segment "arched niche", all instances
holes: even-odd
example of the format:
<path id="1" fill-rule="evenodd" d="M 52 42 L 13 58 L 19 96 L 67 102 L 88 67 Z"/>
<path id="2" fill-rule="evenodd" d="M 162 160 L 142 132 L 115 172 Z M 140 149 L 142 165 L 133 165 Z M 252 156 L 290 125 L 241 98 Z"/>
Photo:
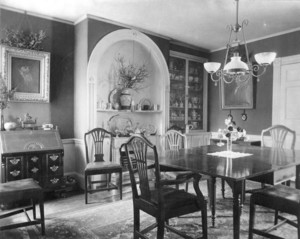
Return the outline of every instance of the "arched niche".
<path id="1" fill-rule="evenodd" d="M 149 73 L 149 77 L 145 83 L 146 87 L 138 92 L 133 92 L 133 100 L 137 103 L 144 98 L 149 98 L 153 104 L 160 104 L 161 113 L 145 114 L 131 113 L 133 114 L 128 116 L 133 118 L 137 121 L 155 122 L 159 135 L 165 131 L 168 120 L 169 107 L 167 102 L 169 98 L 169 71 L 164 56 L 158 47 L 149 37 L 142 33 L 131 29 L 122 29 L 110 33 L 100 40 L 93 50 L 88 63 L 87 73 L 88 79 L 88 89 L 89 129 L 96 127 L 102 127 L 107 128 L 107 122 L 109 118 L 119 112 L 113 112 L 107 113 L 97 111 L 97 105 L 100 102 L 108 102 L 110 92 L 117 86 L 116 71 L 117 66 L 116 59 L 123 56 L 126 62 L 130 62 L 136 65 L 145 64 Z"/>

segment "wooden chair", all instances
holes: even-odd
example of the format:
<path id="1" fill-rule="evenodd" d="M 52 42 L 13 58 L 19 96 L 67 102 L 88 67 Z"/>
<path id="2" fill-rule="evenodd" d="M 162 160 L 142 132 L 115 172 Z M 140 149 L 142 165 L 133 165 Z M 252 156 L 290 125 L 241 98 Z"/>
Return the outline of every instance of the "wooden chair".
<path id="1" fill-rule="evenodd" d="M 287 223 L 297 228 L 298 232 L 298 238 L 300 238 L 300 190 L 283 185 L 278 185 L 264 188 L 254 192 L 251 196 L 250 201 L 250 208 L 249 231 L 249 239 L 253 239 L 253 234 L 255 234 L 265 237 L 263 238 L 284 239 L 283 237 L 275 236 L 269 233 L 285 223 Z M 269 228 L 263 230 L 261 229 L 254 228 L 255 224 L 255 209 L 256 205 L 258 205 L 269 208 L 275 210 L 275 216 L 274 225 Z M 278 214 L 278 211 L 296 216 L 298 222 L 295 222 L 283 216 Z M 282 220 L 279 223 L 278 219 Z"/>
<path id="2" fill-rule="evenodd" d="M 263 147 L 270 146 L 276 148 L 287 148 L 294 149 L 295 147 L 296 136 L 296 132 L 283 125 L 275 125 L 261 131 L 261 146 Z M 261 182 L 262 188 L 267 183 L 268 183 L 267 177 L 258 177 L 251 179 L 248 180 L 253 180 L 259 182 Z M 290 185 L 290 180 L 294 177 L 296 172 L 295 172 L 288 178 L 285 177 L 284 181 L 280 181 L 279 183 L 285 183 L 286 185 Z M 268 145 L 268 136 L 272 137 L 271 138 L 271 143 L 270 141 Z M 290 137 L 287 141 L 287 136 L 291 136 Z M 270 184 L 276 184 L 276 182 L 272 183 Z M 252 192 L 250 191 L 252 190 L 248 191 L 246 192 Z"/>
<path id="3" fill-rule="evenodd" d="M 22 201 L 23 202 L 27 200 L 31 200 L 31 205 L 14 210 L 0 215 L 0 219 L 6 218 L 24 212 L 27 217 L 28 221 L 24 222 L 12 223 L 8 225 L 0 225 L 0 231 L 10 229 L 40 224 L 41 226 L 41 234 L 45 235 L 44 205 L 43 190 L 38 183 L 31 178 L 26 179 L 18 180 L 0 184 L 0 204 L 5 204 Z M 40 204 L 39 205 L 40 211 L 40 218 L 36 218 L 36 203 Z M 27 211 L 32 210 L 33 215 L 33 219 L 32 221 L 27 212 Z"/>
<path id="4" fill-rule="evenodd" d="M 275 125 L 261 131 L 261 146 L 263 147 L 267 145 L 266 138 L 267 135 L 270 135 L 272 140 L 272 147 L 281 148 L 287 148 L 294 149 L 295 147 L 296 136 L 296 132 L 283 125 Z M 286 138 L 289 133 L 291 136 L 291 140 L 290 142 L 287 142 Z M 288 143 L 290 144 L 288 145 L 287 143 Z"/>
<path id="5" fill-rule="evenodd" d="M 202 238 L 207 238 L 207 203 L 202 193 L 199 188 L 199 181 L 201 177 L 198 173 L 193 175 L 194 183 L 193 183 L 196 194 L 191 194 L 183 190 L 180 190 L 167 186 L 176 184 L 178 180 L 161 180 L 159 161 L 156 146 L 154 145 L 141 135 L 133 135 L 125 145 L 126 154 L 129 160 L 129 169 L 132 189 L 134 216 L 134 239 L 141 238 L 147 238 L 145 234 L 156 227 L 157 227 L 157 234 L 156 238 L 160 239 L 164 238 L 164 232 L 165 228 L 185 238 L 191 238 L 186 236 L 184 232 L 177 230 L 169 225 L 169 219 L 195 212 L 201 211 L 202 221 Z M 153 224 L 142 230 L 140 230 L 140 210 L 156 218 L 156 223 Z M 150 164 L 155 170 L 155 182 L 152 186 L 148 175 L 149 165 L 147 159 L 148 155 L 154 155 L 155 162 Z M 138 190 L 135 175 L 136 170 L 140 186 Z M 133 161 L 137 166 L 135 171 L 133 166 Z M 129 152 L 133 150 L 134 156 Z"/>
<path id="6" fill-rule="evenodd" d="M 294 149 L 295 145 L 296 137 L 296 132 L 283 125 L 275 125 L 261 131 L 261 147 L 272 146 L 270 147 L 283 148 L 287 148 Z M 265 187 L 265 181 L 270 181 L 269 176 L 269 175 L 265 176 L 260 176 L 249 179 L 250 180 L 258 182 L 261 182 L 261 187 Z M 242 202 L 243 202 L 245 198 L 245 193 L 252 193 L 257 189 L 251 190 L 246 190 L 246 183 L 245 183 L 243 196 L 242 198 Z M 294 177 L 295 175 L 295 174 L 283 182 L 280 183 L 285 183 L 286 185 L 290 185 L 290 179 Z M 225 187 L 224 180 L 222 180 L 222 193 L 224 199 L 224 195 Z M 287 140 L 286 140 L 288 135 L 291 136 L 289 143 Z M 271 137 L 271 142 L 268 143 L 268 137 Z"/>
<path id="7" fill-rule="evenodd" d="M 171 129 L 167 131 L 165 135 L 164 135 L 166 143 L 166 149 L 169 150 L 173 150 L 175 151 L 180 149 L 181 148 L 188 148 L 187 136 L 179 131 Z M 170 169 L 165 167 L 160 167 L 162 173 L 163 171 L 167 178 L 168 177 L 172 179 L 186 179 L 186 191 L 188 191 L 188 186 L 189 184 L 192 180 L 190 176 L 194 174 L 193 172 L 189 171 L 174 171 L 174 169 Z M 208 176 L 203 175 L 201 179 L 202 180 L 208 180 L 211 178 Z M 176 186 L 178 190 L 179 189 L 179 185 L 177 184 Z M 208 182 L 208 193 L 209 191 L 209 181 Z"/>
<path id="8" fill-rule="evenodd" d="M 120 164 L 112 162 L 112 140 L 113 134 L 101 128 L 96 128 L 84 134 L 84 138 L 86 155 L 85 180 L 85 203 L 88 204 L 88 193 L 92 193 L 98 191 L 110 190 L 119 188 L 120 192 L 120 199 L 122 199 L 122 167 Z M 104 140 L 107 139 L 109 143 L 109 161 L 105 161 L 104 156 Z M 111 182 L 111 173 L 115 173 L 119 174 L 119 187 Z M 96 175 L 106 175 L 105 179 L 100 178 L 99 180 L 95 180 L 90 177 L 94 176 Z M 93 189 L 93 184 L 102 184 L 104 183 L 105 183 L 105 187 L 101 185 L 100 188 Z M 92 155 L 94 156 L 92 161 Z"/>

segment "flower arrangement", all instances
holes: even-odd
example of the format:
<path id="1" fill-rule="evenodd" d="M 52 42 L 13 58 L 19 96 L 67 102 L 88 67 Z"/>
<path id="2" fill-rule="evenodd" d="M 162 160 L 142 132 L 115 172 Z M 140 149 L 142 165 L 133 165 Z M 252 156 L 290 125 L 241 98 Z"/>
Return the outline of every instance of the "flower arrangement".
<path id="1" fill-rule="evenodd" d="M 46 37 L 46 35 L 45 31 L 41 30 L 37 33 L 29 32 L 31 33 L 26 33 L 23 31 L 15 30 L 6 28 L 2 30 L 6 36 L 5 38 L 0 40 L 0 43 L 8 46 L 22 48 L 34 50 L 41 50 L 43 49 L 39 46 Z"/>
<path id="2" fill-rule="evenodd" d="M 222 130 L 223 129 L 219 129 L 218 134 L 219 136 L 217 137 L 222 138 L 224 136 L 229 139 L 233 140 L 244 141 L 246 138 L 246 130 L 239 127 L 235 127 L 236 124 L 234 120 L 233 122 L 233 118 L 231 115 L 227 115 L 229 116 L 225 119 L 225 122 L 226 128 Z"/>
<path id="3" fill-rule="evenodd" d="M 6 108 L 8 107 L 8 100 L 12 98 L 16 90 L 17 89 L 10 90 L 8 91 L 6 84 L 1 74 L 0 75 L 0 109 L 1 111 Z"/>
<path id="4" fill-rule="evenodd" d="M 124 57 L 119 57 L 115 59 L 118 65 L 118 73 L 117 71 L 118 79 L 118 86 L 121 90 L 122 89 L 128 88 L 137 91 L 145 87 L 143 84 L 147 78 L 148 78 L 149 74 L 144 63 L 142 66 L 135 65 L 131 63 L 126 64 L 125 61 Z"/>

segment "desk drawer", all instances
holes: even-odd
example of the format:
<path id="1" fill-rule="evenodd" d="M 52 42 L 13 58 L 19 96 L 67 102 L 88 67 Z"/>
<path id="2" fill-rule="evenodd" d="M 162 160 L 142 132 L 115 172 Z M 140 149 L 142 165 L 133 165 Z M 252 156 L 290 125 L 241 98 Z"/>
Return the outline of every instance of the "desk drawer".
<path id="1" fill-rule="evenodd" d="M 248 179 L 250 180 L 262 183 L 273 185 L 277 184 L 293 179 L 296 175 L 296 168 L 294 165 L 293 167 L 285 168 L 279 170 L 274 172 L 263 175 L 258 176 Z"/>
<path id="2" fill-rule="evenodd" d="M 5 158 L 6 170 L 6 181 L 10 181 L 23 179 L 25 177 L 24 172 L 24 163 L 23 156 L 10 156 L 12 157 L 7 157 Z"/>

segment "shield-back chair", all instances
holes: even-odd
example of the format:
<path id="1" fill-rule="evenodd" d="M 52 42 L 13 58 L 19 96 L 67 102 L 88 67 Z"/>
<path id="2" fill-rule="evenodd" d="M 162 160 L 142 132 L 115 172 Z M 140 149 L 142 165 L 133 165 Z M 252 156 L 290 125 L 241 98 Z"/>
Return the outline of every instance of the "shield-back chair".
<path id="1" fill-rule="evenodd" d="M 161 180 L 159 161 L 156 146 L 154 145 L 141 135 L 133 135 L 124 146 L 129 163 L 129 168 L 132 190 L 132 196 L 134 212 L 134 239 L 141 238 L 147 238 L 145 234 L 156 227 L 157 227 L 157 234 L 156 238 L 160 239 L 164 238 L 164 234 L 165 228 L 185 238 L 190 238 L 185 235 L 185 233 L 174 228 L 169 225 L 169 219 L 200 211 L 202 218 L 202 238 L 207 238 L 207 203 L 202 193 L 199 188 L 199 181 L 202 175 L 196 174 L 193 175 L 194 181 L 193 183 L 196 194 L 189 193 L 183 190 L 179 190 L 173 187 L 168 187 L 168 185 L 175 185 L 173 184 L 180 180 Z M 156 223 L 153 224 L 142 230 L 140 228 L 140 210 L 156 218 Z M 149 165 L 155 168 L 155 180 L 152 185 L 148 175 Z M 139 181 L 139 189 L 137 186 L 135 172 Z M 149 163 L 149 155 L 151 155 L 154 160 Z M 133 164 L 136 164 L 136 168 L 134 168 Z"/>
<path id="2" fill-rule="evenodd" d="M 100 128 L 95 128 L 84 134 L 84 138 L 86 155 L 85 180 L 85 203 L 88 204 L 88 193 L 92 193 L 98 191 L 110 190 L 115 189 L 120 189 L 120 199 L 122 199 L 122 166 L 118 163 L 112 162 L 112 140 L 113 134 L 104 129 Z M 115 173 L 119 175 L 119 186 L 111 182 L 111 174 Z M 104 141 L 107 140 L 109 147 L 108 154 L 107 158 L 110 159 L 105 161 L 104 148 Z M 91 177 L 97 175 L 106 175 L 96 180 Z M 95 184 L 100 184 L 100 187 L 96 188 L 92 186 Z M 105 177 L 105 179 L 102 178 Z"/>

